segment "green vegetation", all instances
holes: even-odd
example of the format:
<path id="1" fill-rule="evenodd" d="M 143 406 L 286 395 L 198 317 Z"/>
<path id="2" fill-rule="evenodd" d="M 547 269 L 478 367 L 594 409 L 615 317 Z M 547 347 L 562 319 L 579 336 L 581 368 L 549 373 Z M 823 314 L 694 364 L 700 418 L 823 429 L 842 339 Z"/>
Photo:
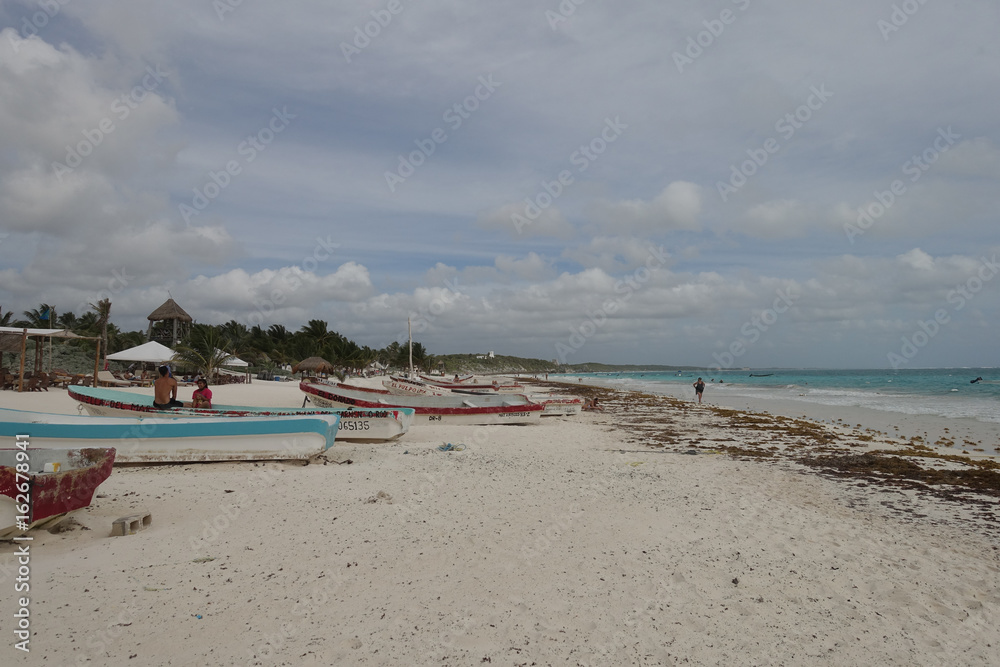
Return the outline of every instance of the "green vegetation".
<path id="1" fill-rule="evenodd" d="M 281 366 L 292 365 L 306 358 L 316 356 L 324 358 L 343 372 L 359 372 L 375 363 L 393 370 L 409 369 L 409 353 L 407 341 L 394 342 L 379 350 L 360 345 L 335 331 L 330 330 L 326 321 L 314 319 L 295 332 L 279 324 L 248 327 L 235 319 L 220 325 L 194 324 L 176 349 L 186 366 L 208 372 L 217 368 L 224 357 L 216 349 L 238 356 L 251 364 L 251 369 L 275 373 Z M 701 370 L 693 367 L 656 365 L 644 366 L 591 363 L 561 365 L 554 361 L 501 355 L 489 358 L 481 354 L 430 355 L 421 343 L 414 341 L 413 346 L 413 364 L 416 369 L 423 372 L 494 374 L 529 373 L 665 372 Z M 91 310 L 79 317 L 71 312 L 53 315 L 50 304 L 40 304 L 38 308 L 23 313 L 23 318 L 12 321 L 12 312 L 0 312 L 0 323 L 18 327 L 49 328 L 49 318 L 55 319 L 54 327 L 66 328 L 80 335 L 102 338 L 102 357 L 147 342 L 144 331 L 124 332 L 110 320 L 112 302 L 106 299 L 91 305 Z M 95 341 L 62 341 L 52 341 L 52 367 L 75 372 L 93 372 Z M 3 366 L 17 368 L 18 354 L 6 354 Z M 33 344 L 29 343 L 27 355 L 29 364 L 34 357 Z M 45 360 L 49 358 L 49 344 L 45 343 Z"/>

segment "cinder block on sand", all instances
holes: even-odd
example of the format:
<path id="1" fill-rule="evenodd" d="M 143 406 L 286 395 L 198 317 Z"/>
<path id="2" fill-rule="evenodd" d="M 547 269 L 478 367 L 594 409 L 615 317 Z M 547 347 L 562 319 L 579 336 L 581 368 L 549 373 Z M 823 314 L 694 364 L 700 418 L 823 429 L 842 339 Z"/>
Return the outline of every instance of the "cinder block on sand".
<path id="1" fill-rule="evenodd" d="M 134 534 L 143 530 L 151 525 L 151 513 L 147 512 L 131 515 L 119 518 L 114 521 L 112 527 L 112 536 L 124 536 Z"/>

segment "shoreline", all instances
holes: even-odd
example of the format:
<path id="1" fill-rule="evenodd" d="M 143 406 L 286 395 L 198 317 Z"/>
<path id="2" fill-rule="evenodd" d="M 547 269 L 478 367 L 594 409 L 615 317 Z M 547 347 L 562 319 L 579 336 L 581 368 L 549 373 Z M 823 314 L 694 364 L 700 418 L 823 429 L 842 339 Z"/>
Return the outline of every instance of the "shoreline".
<path id="1" fill-rule="evenodd" d="M 925 444 L 937 447 L 949 453 L 961 453 L 964 448 L 970 455 L 983 454 L 994 456 L 1000 455 L 1000 424 L 985 422 L 970 418 L 954 418 L 931 415 L 913 415 L 858 406 L 832 406 L 816 402 L 796 400 L 789 398 L 733 396 L 711 391 L 715 384 L 706 384 L 704 404 L 733 409 L 772 414 L 792 418 L 803 418 L 830 424 L 859 425 L 894 438 L 908 439 L 919 438 Z M 693 388 L 685 386 L 659 382 L 656 393 L 695 403 Z M 585 376 L 583 382 L 592 381 L 595 386 L 610 387 L 624 391 L 644 391 L 611 383 L 602 383 L 600 378 Z M 947 441 L 954 443 L 950 447 L 944 446 Z M 974 448 L 981 448 L 983 452 L 977 452 Z M 581 376 L 567 376 L 575 379 Z"/>
<path id="2" fill-rule="evenodd" d="M 235 664 L 245 665 L 526 664 L 868 664 L 993 664 L 1000 641 L 1000 497 L 929 493 L 915 485 L 886 483 L 885 474 L 843 476 L 822 457 L 859 456 L 891 446 L 869 432 L 590 386 L 568 386 L 548 381 L 531 385 L 601 395 L 605 411 L 546 418 L 538 425 L 485 427 L 424 425 L 385 445 L 341 443 L 312 463 L 220 463 L 116 467 L 89 508 L 76 515 L 62 532 L 34 531 L 32 547 L 32 653 L 16 664 Z M 214 386 L 219 403 L 302 405 L 296 382 Z M 152 512 L 151 527 L 133 536 L 109 537 L 113 519 L 139 510 Z M 16 402 L 47 411 L 75 411 L 75 401 L 52 392 L 18 396 Z M 14 545 L 0 542 L 0 590 L 13 590 Z M 946 459 L 927 459 L 928 467 L 948 471 L 966 467 Z M 465 451 L 441 452 L 442 442 L 466 444 Z"/>

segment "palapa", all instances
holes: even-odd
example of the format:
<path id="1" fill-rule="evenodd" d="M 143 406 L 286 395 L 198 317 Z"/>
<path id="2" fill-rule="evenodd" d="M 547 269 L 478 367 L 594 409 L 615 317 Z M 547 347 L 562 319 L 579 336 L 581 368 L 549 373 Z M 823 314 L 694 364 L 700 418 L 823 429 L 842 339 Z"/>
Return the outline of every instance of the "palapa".
<path id="1" fill-rule="evenodd" d="M 326 360 L 320 357 L 309 357 L 294 365 L 292 369 L 293 373 L 303 372 L 305 371 L 319 373 L 333 373 L 336 369 L 332 364 Z"/>
<path id="2" fill-rule="evenodd" d="M 155 338 L 166 340 L 169 334 L 169 345 L 175 345 L 186 335 L 189 325 L 193 322 L 193 318 L 176 303 L 172 298 L 168 298 L 163 304 L 146 317 L 149 323 L 146 339 L 151 340 Z M 172 327 L 165 331 L 161 330 L 154 338 L 154 328 L 155 322 L 172 321 Z M 183 323 L 183 328 L 178 324 Z"/>

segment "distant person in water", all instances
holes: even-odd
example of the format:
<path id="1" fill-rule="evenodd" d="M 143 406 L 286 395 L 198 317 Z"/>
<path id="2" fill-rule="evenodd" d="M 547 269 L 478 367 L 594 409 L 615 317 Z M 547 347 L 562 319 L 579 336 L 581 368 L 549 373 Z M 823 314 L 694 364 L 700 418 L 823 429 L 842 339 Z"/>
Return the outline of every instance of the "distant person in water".
<path id="1" fill-rule="evenodd" d="M 154 394 L 153 407 L 160 409 L 165 409 L 177 407 L 183 407 L 183 403 L 177 400 L 178 385 L 176 380 L 171 376 L 168 367 L 164 365 L 159 367 L 159 376 L 154 383 Z"/>
<path id="2" fill-rule="evenodd" d="M 969 382 L 973 384 L 980 382 L 984 379 L 981 377 L 977 377 L 977 378 Z"/>
<path id="3" fill-rule="evenodd" d="M 703 393 L 705 388 L 705 384 L 700 376 L 693 385 L 695 389 L 699 404 L 702 402 Z"/>

